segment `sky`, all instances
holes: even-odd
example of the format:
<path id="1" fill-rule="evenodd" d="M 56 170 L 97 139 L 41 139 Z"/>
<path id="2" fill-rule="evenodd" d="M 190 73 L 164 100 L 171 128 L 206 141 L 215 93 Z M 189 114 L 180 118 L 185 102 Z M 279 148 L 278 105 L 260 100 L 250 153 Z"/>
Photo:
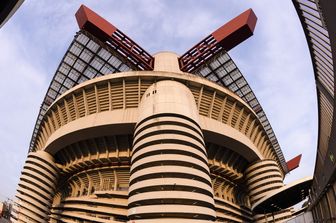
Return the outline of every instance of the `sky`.
<path id="1" fill-rule="evenodd" d="M 128 0 L 74 1 L 30 0 L 24 2 L 16 13 L 0 30 L 0 118 L 0 201 L 14 197 L 17 185 L 27 153 L 33 129 L 40 106 L 50 82 L 65 52 L 78 29 L 74 15 L 81 4 L 85 4 L 112 23 L 150 53 L 167 50 L 182 54 L 219 27 L 247 9 L 252 8 L 259 19 L 253 36 L 233 49 L 229 53 L 249 83 L 266 113 L 280 144 L 286 160 L 290 159 L 299 154 L 303 154 L 300 167 L 286 176 L 285 183 L 313 174 L 317 142 L 317 105 L 313 71 L 305 38 L 298 18 L 291 1 L 260 0 L 256 1 L 219 0 Z"/>

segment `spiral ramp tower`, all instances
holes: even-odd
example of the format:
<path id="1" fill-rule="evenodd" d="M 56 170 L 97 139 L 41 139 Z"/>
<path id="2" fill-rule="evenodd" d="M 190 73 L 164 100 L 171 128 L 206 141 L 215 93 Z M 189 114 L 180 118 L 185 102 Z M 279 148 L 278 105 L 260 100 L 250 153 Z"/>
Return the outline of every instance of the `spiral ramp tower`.
<path id="1" fill-rule="evenodd" d="M 249 166 L 245 171 L 246 184 L 248 188 L 250 201 L 252 206 L 254 204 L 267 195 L 276 190 L 284 186 L 283 179 L 284 177 L 276 162 L 270 159 L 264 159 L 251 164 Z M 264 215 L 266 214 L 258 214 L 254 216 L 255 223 L 267 222 L 278 221 L 282 221 L 291 218 L 293 212 L 289 209 L 285 209 L 278 212 L 272 215 L 273 214 Z"/>
<path id="2" fill-rule="evenodd" d="M 16 196 L 19 200 L 19 215 L 16 216 L 18 222 L 33 221 L 47 220 L 50 213 L 50 209 L 52 204 L 53 196 L 55 192 L 57 179 L 58 175 L 58 169 L 55 164 L 54 159 L 50 154 L 43 151 L 39 151 L 35 152 L 30 152 L 25 163 L 20 180 L 18 187 Z"/>
<path id="3" fill-rule="evenodd" d="M 160 222 L 200 222 L 254 222 L 258 216 L 252 212 L 251 205 L 269 192 L 283 185 L 283 179 L 288 170 L 277 140 L 264 112 L 247 82 L 227 52 L 253 34 L 256 18 L 252 10 L 248 10 L 220 28 L 182 56 L 167 52 L 162 52 L 152 56 L 112 25 L 85 6 L 81 6 L 76 15 L 80 29 L 61 62 L 44 99 L 35 127 L 27 160 L 18 187 L 17 198 L 20 205 L 13 216 L 13 222 L 141 222 L 145 223 Z M 284 221 L 283 216 L 275 222 Z"/>

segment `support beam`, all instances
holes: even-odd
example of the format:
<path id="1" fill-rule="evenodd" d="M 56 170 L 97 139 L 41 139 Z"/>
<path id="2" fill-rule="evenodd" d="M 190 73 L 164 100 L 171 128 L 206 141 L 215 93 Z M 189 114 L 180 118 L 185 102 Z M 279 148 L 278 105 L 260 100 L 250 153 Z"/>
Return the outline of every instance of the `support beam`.
<path id="1" fill-rule="evenodd" d="M 97 37 L 103 42 L 109 42 L 113 48 L 124 57 L 131 58 L 128 60 L 135 65 L 141 70 L 153 70 L 154 66 L 154 58 L 137 44 L 114 26 L 106 20 L 84 5 L 81 5 L 76 13 L 76 17 L 79 28 L 87 31 Z"/>
<path id="2" fill-rule="evenodd" d="M 217 53 L 222 50 L 228 51 L 230 50 L 253 35 L 253 33 L 257 20 L 257 18 L 252 9 L 249 9 L 244 12 L 227 23 L 222 26 L 193 47 L 180 57 L 179 60 L 181 71 L 187 72 L 191 72 L 208 61 Z"/>

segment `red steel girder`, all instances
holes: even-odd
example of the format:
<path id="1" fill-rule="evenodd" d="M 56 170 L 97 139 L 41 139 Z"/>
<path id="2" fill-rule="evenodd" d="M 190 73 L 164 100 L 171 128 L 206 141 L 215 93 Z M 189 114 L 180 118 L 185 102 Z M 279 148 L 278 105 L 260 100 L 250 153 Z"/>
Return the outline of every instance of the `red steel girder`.
<path id="1" fill-rule="evenodd" d="M 207 37 L 184 54 L 179 58 L 179 62 L 181 70 L 185 72 L 191 72 L 203 64 L 219 51 L 222 50 L 228 51 L 247 39 L 252 36 L 257 20 L 257 18 L 252 9 L 249 9 L 244 12 L 227 23 L 222 26 Z"/>
<path id="2" fill-rule="evenodd" d="M 144 70 L 153 70 L 154 66 L 154 58 L 137 44 L 114 26 L 106 20 L 90 9 L 82 4 L 76 13 L 76 18 L 79 28 L 87 31 L 92 34 L 98 38 L 103 42 L 107 41 L 110 44 L 121 54 L 131 61 L 135 65 Z"/>
<path id="3" fill-rule="evenodd" d="M 299 155 L 288 161 L 287 162 L 288 172 L 289 172 L 299 167 L 300 162 L 301 160 L 302 154 Z"/>

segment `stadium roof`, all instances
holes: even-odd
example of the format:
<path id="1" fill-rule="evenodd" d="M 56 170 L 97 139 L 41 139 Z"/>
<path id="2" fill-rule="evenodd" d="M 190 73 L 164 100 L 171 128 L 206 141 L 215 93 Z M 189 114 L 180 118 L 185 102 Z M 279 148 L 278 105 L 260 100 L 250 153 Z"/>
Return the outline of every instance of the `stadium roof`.
<path id="1" fill-rule="evenodd" d="M 0 28 L 4 25 L 17 10 L 21 5 L 24 1 L 25 0 L 1 0 L 0 3 Z"/>
<path id="2" fill-rule="evenodd" d="M 252 210 L 254 213 L 261 214 L 276 212 L 290 207 L 300 202 L 306 198 L 309 194 L 309 192 L 313 179 L 312 177 L 308 177 L 301 179 L 294 182 L 278 189 L 268 194 L 257 202 L 252 206 Z"/>

